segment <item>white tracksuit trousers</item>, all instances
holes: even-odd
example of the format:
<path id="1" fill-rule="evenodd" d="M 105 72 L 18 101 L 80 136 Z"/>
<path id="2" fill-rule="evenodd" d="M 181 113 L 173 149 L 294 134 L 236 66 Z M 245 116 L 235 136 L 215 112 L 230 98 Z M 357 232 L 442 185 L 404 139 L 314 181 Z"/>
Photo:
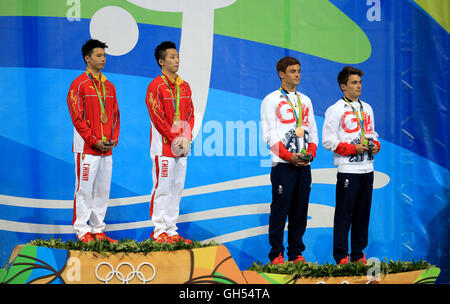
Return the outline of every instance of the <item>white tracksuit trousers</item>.
<path id="1" fill-rule="evenodd" d="M 173 157 L 157 156 L 151 155 L 153 165 L 152 169 L 153 185 L 150 206 L 150 216 L 154 225 L 154 238 L 158 237 L 161 233 L 165 232 L 170 236 L 176 235 L 178 227 L 176 225 L 179 214 L 179 206 L 184 188 L 185 178 L 187 166 L 187 157 L 181 157 L 177 158 Z"/>
<path id="2" fill-rule="evenodd" d="M 102 232 L 106 226 L 104 222 L 109 199 L 112 171 L 112 156 L 98 156 L 86 154 L 75 153 L 75 164 L 76 178 L 73 220 L 73 225 L 78 237 L 82 237 L 85 233 L 90 232 L 94 234 Z"/>

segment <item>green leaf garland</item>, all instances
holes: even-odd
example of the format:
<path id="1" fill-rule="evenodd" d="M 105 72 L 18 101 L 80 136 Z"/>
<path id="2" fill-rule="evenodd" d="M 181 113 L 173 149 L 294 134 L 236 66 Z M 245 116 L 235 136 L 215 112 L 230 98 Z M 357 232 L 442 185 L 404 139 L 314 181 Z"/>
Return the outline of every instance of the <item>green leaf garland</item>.
<path id="1" fill-rule="evenodd" d="M 319 266 L 318 263 L 294 263 L 289 261 L 284 264 L 274 265 L 270 263 L 263 265 L 259 261 L 253 263 L 247 270 L 259 272 L 291 275 L 297 277 L 331 277 L 354 276 L 359 276 L 366 275 L 373 266 L 372 264 L 365 265 L 360 262 L 356 263 L 351 263 L 340 265 L 336 265 L 328 263 Z M 380 261 L 379 265 L 381 274 L 389 274 L 419 270 L 424 270 L 434 267 L 427 262 L 422 260 L 409 262 L 410 261 L 399 261 L 395 262 L 391 260 L 388 262 L 386 258 L 385 261 Z"/>
<path id="2" fill-rule="evenodd" d="M 202 248 L 212 246 L 218 246 L 218 244 L 214 241 L 204 244 L 194 240 L 192 244 L 187 244 L 182 241 L 179 241 L 171 244 L 167 243 L 159 243 L 149 239 L 141 242 L 131 239 L 123 239 L 115 243 L 111 243 L 106 240 L 97 241 L 86 243 L 77 240 L 77 241 L 70 240 L 64 243 L 59 237 L 58 239 L 37 239 L 30 241 L 27 245 L 37 246 L 69 250 L 90 251 L 99 253 L 104 255 L 113 254 L 121 252 L 130 253 L 147 253 L 161 251 L 170 251 L 186 249 Z"/>

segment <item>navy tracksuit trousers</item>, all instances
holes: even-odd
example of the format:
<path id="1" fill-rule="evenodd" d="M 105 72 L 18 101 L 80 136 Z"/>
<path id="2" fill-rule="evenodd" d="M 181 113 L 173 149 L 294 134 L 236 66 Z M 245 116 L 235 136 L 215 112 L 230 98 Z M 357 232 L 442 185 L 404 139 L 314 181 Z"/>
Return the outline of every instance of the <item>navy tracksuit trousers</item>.
<path id="1" fill-rule="evenodd" d="M 276 258 L 280 253 L 284 253 L 283 239 L 285 224 L 288 217 L 288 243 L 287 254 L 289 260 L 295 260 L 306 249 L 302 239 L 306 229 L 309 198 L 311 187 L 311 166 L 297 167 L 289 163 L 277 163 L 271 170 L 272 197 L 271 210 L 269 220 L 269 242 L 271 246 L 271 250 L 268 255 L 270 260 Z"/>
<path id="2" fill-rule="evenodd" d="M 342 259 L 348 256 L 348 234 L 351 227 L 351 252 L 350 257 L 353 262 L 363 257 L 362 251 L 368 245 L 368 230 L 372 196 L 374 172 L 364 174 L 342 173 L 337 173 L 336 196 L 336 203 L 334 219 L 333 246 L 333 255 L 337 263 Z"/>

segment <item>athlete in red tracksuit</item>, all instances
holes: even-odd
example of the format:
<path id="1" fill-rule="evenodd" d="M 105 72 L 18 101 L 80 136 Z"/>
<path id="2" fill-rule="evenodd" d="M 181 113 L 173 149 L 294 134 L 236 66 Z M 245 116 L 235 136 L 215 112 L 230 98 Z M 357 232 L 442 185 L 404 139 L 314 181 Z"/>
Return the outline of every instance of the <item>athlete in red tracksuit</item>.
<path id="1" fill-rule="evenodd" d="M 83 56 L 87 64 L 87 69 L 72 82 L 68 93 L 67 102 L 74 128 L 73 149 L 75 160 L 76 183 L 75 190 L 73 220 L 73 226 L 77 234 L 77 238 L 84 242 L 106 239 L 110 241 L 115 241 L 104 235 L 103 231 L 106 225 L 104 219 L 108 205 L 112 170 L 112 149 L 117 145 L 120 131 L 120 117 L 115 88 L 113 84 L 101 73 L 106 60 L 105 51 L 106 44 L 96 40 L 89 40 L 82 48 Z"/>
<path id="2" fill-rule="evenodd" d="M 178 53 L 173 42 L 163 42 L 155 49 L 155 57 L 162 70 L 161 75 L 157 76 L 148 86 L 146 97 L 146 103 L 151 121 L 150 140 L 150 153 L 153 164 L 152 172 L 153 184 L 150 206 L 150 215 L 155 228 L 150 237 L 159 242 L 190 241 L 179 236 L 176 224 L 179 213 L 179 206 L 184 186 L 187 164 L 187 155 L 189 154 L 192 137 L 192 131 L 194 124 L 194 111 L 189 84 L 180 78 L 177 74 L 179 63 Z"/>

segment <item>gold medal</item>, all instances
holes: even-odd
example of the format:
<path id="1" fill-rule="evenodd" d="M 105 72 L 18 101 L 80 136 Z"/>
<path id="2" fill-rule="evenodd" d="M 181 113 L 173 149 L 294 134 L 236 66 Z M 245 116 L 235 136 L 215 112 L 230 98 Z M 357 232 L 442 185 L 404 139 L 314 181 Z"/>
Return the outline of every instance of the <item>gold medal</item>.
<path id="1" fill-rule="evenodd" d="M 107 113 L 102 113 L 101 116 L 101 120 L 102 124 L 106 124 L 108 122 L 108 118 L 106 114 Z"/>
<path id="2" fill-rule="evenodd" d="M 175 115 L 175 116 L 173 120 L 172 132 L 179 133 L 181 132 L 181 123 L 180 116 L 176 114 Z"/>
<path id="3" fill-rule="evenodd" d="M 302 138 L 304 135 L 304 131 L 301 127 L 297 127 L 299 128 L 296 128 L 295 133 L 297 136 L 297 137 Z"/>

